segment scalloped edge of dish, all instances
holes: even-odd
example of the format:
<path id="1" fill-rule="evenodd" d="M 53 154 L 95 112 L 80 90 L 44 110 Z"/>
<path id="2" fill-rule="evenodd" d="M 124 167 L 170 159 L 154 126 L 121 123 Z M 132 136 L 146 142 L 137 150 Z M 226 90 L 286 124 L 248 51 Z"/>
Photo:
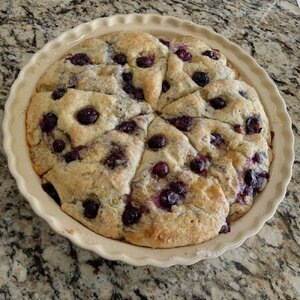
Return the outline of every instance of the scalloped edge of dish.
<path id="1" fill-rule="evenodd" d="M 253 58 L 232 42 L 208 28 L 189 21 L 168 16 L 132 14 L 130 15 L 118 15 L 94 20 L 80 25 L 62 34 L 48 43 L 36 53 L 22 70 L 11 88 L 10 95 L 5 106 L 5 115 L 3 123 L 4 145 L 10 171 L 16 180 L 18 188 L 23 196 L 28 200 L 36 214 L 45 220 L 53 230 L 66 237 L 78 246 L 95 252 L 104 258 L 112 260 L 119 260 L 136 266 L 147 265 L 162 267 L 167 267 L 178 264 L 183 265 L 193 264 L 203 259 L 218 257 L 226 251 L 238 247 L 247 239 L 257 234 L 267 220 L 273 216 L 278 206 L 283 199 L 292 174 L 292 168 L 294 157 L 294 138 L 291 127 L 291 120 L 287 112 L 285 104 L 279 93 L 277 88 L 268 75 L 256 62 Z M 202 244 L 169 249 L 153 249 L 140 247 L 103 237 L 91 231 L 64 213 L 60 209 L 41 189 L 38 176 L 34 172 L 32 168 L 25 137 L 25 111 L 38 79 L 50 64 L 56 60 L 62 53 L 84 39 L 123 30 L 126 25 L 126 30 L 137 30 L 144 31 L 157 35 L 163 35 L 167 36 L 186 34 L 193 35 L 202 39 L 213 48 L 219 48 L 240 73 L 243 79 L 251 85 L 256 87 L 270 121 L 271 130 L 275 132 L 273 143 L 273 151 L 274 157 L 270 172 L 270 180 L 263 192 L 259 195 L 250 211 L 242 218 L 233 223 L 231 233 L 224 235 L 220 235 Z M 280 153 L 285 153 L 285 160 L 280 160 Z M 279 143 L 280 138 L 284 138 L 285 143 Z M 19 151 L 21 145 L 27 151 Z M 23 102 L 18 100 L 21 92 Z M 14 118 L 19 112 L 21 117 Z"/>

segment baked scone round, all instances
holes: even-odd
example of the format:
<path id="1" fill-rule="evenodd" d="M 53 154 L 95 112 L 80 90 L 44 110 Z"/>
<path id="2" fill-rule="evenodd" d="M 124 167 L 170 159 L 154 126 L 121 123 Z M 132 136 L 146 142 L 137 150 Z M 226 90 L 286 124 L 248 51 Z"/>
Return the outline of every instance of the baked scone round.
<path id="1" fill-rule="evenodd" d="M 124 32 L 88 39 L 70 49 L 58 60 L 52 64 L 38 82 L 27 110 L 26 125 L 27 142 L 34 170 L 41 178 L 42 189 L 69 215 L 97 233 L 110 238 L 121 240 L 137 245 L 155 248 L 168 248 L 200 243 L 230 231 L 230 223 L 243 216 L 250 208 L 256 196 L 265 186 L 269 177 L 269 168 L 272 158 L 269 122 L 258 95 L 254 88 L 243 82 L 236 71 L 219 50 L 213 49 L 197 38 L 190 36 L 180 36 L 171 40 L 164 37 L 156 37 L 144 32 Z"/>

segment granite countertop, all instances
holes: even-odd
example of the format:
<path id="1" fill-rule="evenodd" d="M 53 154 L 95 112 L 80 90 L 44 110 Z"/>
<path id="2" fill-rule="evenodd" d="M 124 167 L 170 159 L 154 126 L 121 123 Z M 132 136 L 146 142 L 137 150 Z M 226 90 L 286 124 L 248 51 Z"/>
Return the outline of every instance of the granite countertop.
<path id="1" fill-rule="evenodd" d="M 188 1 L 180 0 L 138 1 L 54 0 L 0 0 L 0 50 L 1 54 L 0 69 L 0 124 L 3 119 L 5 102 L 8 96 L 10 87 L 21 69 L 35 52 L 47 42 L 66 30 L 92 19 L 122 13 L 152 13 L 170 15 L 188 19 L 196 23 L 209 26 L 239 45 L 254 57 L 276 83 L 284 99 L 293 122 L 293 129 L 296 141 L 296 157 L 292 179 L 284 200 L 273 217 L 256 236 L 249 239 L 239 248 L 225 253 L 220 258 L 203 261 L 191 266 L 176 266 L 165 269 L 150 267 L 134 267 L 123 263 L 104 260 L 93 253 L 82 249 L 72 244 L 65 238 L 57 234 L 41 219 L 34 214 L 30 206 L 17 190 L 16 183 L 9 173 L 2 144 L 2 131 L 0 136 L 0 299 L 180 299 L 300 299 L 300 220 L 299 216 L 300 174 L 300 64 L 300 10 L 296 5 L 296 0 L 282 0 Z"/>

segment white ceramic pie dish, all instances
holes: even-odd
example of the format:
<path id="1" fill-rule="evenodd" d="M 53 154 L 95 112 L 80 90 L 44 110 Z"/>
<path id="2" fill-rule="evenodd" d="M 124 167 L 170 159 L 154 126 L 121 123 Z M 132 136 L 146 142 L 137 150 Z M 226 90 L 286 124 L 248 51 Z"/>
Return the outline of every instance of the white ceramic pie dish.
<path id="1" fill-rule="evenodd" d="M 30 203 L 34 211 L 41 217 L 46 220 L 52 229 L 66 237 L 79 246 L 93 251 L 106 259 L 119 260 L 135 265 L 152 265 L 162 267 L 166 267 L 176 264 L 190 265 L 203 259 L 216 257 L 228 250 L 239 246 L 248 238 L 256 234 L 267 220 L 271 218 L 284 197 L 288 183 L 291 177 L 294 154 L 294 140 L 291 128 L 291 121 L 286 110 L 285 104 L 276 87 L 263 69 L 247 54 L 243 50 L 220 35 L 207 28 L 188 21 L 167 16 L 151 15 L 118 15 L 95 20 L 80 25 L 62 34 L 47 44 L 33 56 L 26 66 L 22 70 L 12 87 L 5 109 L 5 116 L 3 124 L 4 140 L 4 147 L 7 157 L 10 171 L 16 180 L 19 190 Z M 211 47 L 218 49 L 232 62 L 245 81 L 256 88 L 269 118 L 271 129 L 275 134 L 273 142 L 273 151 L 274 157 L 270 172 L 270 180 L 263 192 L 257 197 L 251 210 L 243 217 L 232 224 L 231 233 L 219 236 L 202 244 L 170 249 L 151 249 L 132 245 L 103 237 L 91 231 L 64 213 L 46 193 L 41 188 L 40 179 L 32 167 L 25 136 L 25 113 L 31 96 L 34 92 L 37 81 L 47 68 L 69 48 L 87 38 L 108 34 L 121 30 L 136 30 L 145 31 L 155 35 L 170 37 L 178 35 L 193 35 L 200 38 Z"/>

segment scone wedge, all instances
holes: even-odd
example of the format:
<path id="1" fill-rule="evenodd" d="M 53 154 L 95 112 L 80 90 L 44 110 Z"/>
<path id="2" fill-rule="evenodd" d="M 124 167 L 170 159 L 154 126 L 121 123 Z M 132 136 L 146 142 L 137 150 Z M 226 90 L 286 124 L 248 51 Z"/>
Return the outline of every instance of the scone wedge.
<path id="1" fill-rule="evenodd" d="M 143 115 L 122 123 L 116 129 L 105 134 L 100 138 L 95 140 L 79 151 L 77 159 L 70 161 L 60 161 L 48 172 L 42 178 L 43 186 L 47 193 L 55 191 L 61 205 L 61 209 L 92 230 L 107 237 L 118 239 L 122 238 L 123 234 L 123 225 L 121 217 L 130 191 L 130 184 L 137 168 L 143 151 L 147 128 L 154 115 Z"/>
<path id="2" fill-rule="evenodd" d="M 197 168 L 191 170 L 191 165 L 194 160 L 198 160 L 198 153 L 189 143 L 187 137 L 174 127 L 157 116 L 149 127 L 147 143 L 140 165 L 132 182 L 132 188 L 130 200 L 127 204 L 123 216 L 123 221 L 125 225 L 124 235 L 126 240 L 138 245 L 160 248 L 167 248 L 203 242 L 217 235 L 225 223 L 229 208 L 229 204 L 217 180 L 207 176 L 206 171 L 197 172 Z"/>

